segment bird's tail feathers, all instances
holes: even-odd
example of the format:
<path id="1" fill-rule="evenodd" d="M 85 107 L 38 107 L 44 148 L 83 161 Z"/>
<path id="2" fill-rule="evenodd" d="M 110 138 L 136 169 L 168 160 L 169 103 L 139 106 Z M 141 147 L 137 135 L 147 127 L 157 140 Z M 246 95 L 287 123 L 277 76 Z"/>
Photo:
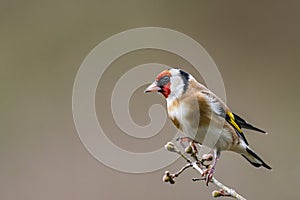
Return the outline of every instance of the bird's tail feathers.
<path id="1" fill-rule="evenodd" d="M 260 167 L 262 166 L 268 169 L 273 169 L 263 161 L 250 147 L 247 147 L 245 152 L 243 153 L 242 154 L 243 157 L 249 161 L 252 165 L 256 167 Z"/>
<path id="2" fill-rule="evenodd" d="M 242 118 L 236 114 L 234 112 L 233 114 L 236 121 L 241 127 L 242 128 L 243 128 L 256 131 L 267 134 L 267 132 L 256 127 L 250 124 Z"/>

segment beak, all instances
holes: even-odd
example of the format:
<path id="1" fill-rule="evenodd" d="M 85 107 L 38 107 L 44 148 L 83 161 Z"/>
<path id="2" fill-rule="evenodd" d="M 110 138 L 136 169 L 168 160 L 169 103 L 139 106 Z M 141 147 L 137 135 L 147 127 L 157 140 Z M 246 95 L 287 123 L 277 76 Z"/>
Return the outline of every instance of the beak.
<path id="1" fill-rule="evenodd" d="M 144 93 L 151 92 L 157 92 L 161 90 L 161 88 L 157 86 L 156 81 L 154 82 L 150 85 L 148 86 L 144 92 Z"/>

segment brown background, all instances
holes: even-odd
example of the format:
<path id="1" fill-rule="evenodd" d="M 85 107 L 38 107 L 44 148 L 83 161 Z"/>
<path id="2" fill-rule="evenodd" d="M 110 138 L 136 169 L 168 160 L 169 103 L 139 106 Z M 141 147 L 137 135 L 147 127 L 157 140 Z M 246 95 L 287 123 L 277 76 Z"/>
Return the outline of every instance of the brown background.
<path id="1" fill-rule="evenodd" d="M 161 180 L 162 174 L 166 169 L 174 171 L 180 168 L 184 162 L 180 160 L 165 169 L 147 174 L 130 174 L 118 172 L 101 164 L 88 153 L 80 141 L 75 128 L 72 116 L 71 98 L 74 79 L 81 63 L 87 54 L 99 43 L 112 35 L 131 28 L 153 26 L 169 28 L 185 33 L 199 42 L 207 50 L 218 66 L 225 83 L 228 103 L 233 110 L 258 126 L 267 130 L 270 134 L 266 136 L 249 132 L 245 134 L 253 148 L 274 168 L 270 171 L 254 168 L 238 155 L 231 153 L 223 153 L 222 158 L 217 167 L 217 177 L 234 188 L 249 199 L 296 199 L 300 196 L 296 187 L 300 180 L 299 142 L 298 119 L 300 97 L 299 92 L 299 74 L 300 1 L 259 1 L 253 2 L 236 0 L 218 1 L 163 1 L 0 1 L 0 78 L 1 82 L 0 115 L 1 128 L 0 139 L 0 199 L 21 199 L 26 200 L 51 199 L 163 199 L 210 199 L 213 187 L 206 188 L 203 183 L 192 183 L 191 178 L 197 175 L 192 170 L 181 176 L 175 185 L 164 184 Z M 172 137 L 173 127 L 169 121 L 163 131 L 155 137 L 145 140 L 132 138 L 124 134 L 116 126 L 109 111 L 111 90 L 116 80 L 129 69 L 137 65 L 150 62 L 159 62 L 172 66 L 180 66 L 194 73 L 188 63 L 177 56 L 166 52 L 150 50 L 144 50 L 131 53 L 122 57 L 112 64 L 99 84 L 97 92 L 97 112 L 100 120 L 112 141 L 122 148 L 136 152 L 145 152 L 159 148 Z M 145 96 L 142 92 L 145 87 L 141 87 L 133 96 L 130 106 L 133 118 L 141 125 L 149 123 L 147 111 L 150 105 L 156 103 L 165 104 L 164 99 L 158 95 L 149 95 Z M 201 79 L 199 74 L 194 74 L 197 78 Z"/>

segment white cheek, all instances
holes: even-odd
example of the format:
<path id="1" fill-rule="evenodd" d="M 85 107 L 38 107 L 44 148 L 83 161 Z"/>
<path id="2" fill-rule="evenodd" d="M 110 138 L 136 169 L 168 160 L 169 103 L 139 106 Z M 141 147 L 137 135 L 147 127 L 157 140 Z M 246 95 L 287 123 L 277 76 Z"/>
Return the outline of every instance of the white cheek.
<path id="1" fill-rule="evenodd" d="M 177 88 L 180 83 L 178 79 L 178 77 L 171 77 L 171 91 L 176 91 Z"/>
<path id="2" fill-rule="evenodd" d="M 183 92 L 184 82 L 183 84 L 182 78 L 178 76 L 173 76 L 175 77 L 171 77 L 171 83 L 170 87 L 171 91 L 171 95 L 170 93 L 171 98 L 178 98 Z"/>

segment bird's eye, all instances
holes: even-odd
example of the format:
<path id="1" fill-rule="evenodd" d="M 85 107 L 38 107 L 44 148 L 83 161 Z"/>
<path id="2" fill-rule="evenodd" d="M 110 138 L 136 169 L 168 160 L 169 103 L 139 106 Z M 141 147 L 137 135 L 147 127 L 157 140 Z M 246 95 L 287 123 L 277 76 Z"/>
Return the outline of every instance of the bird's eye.
<path id="1" fill-rule="evenodd" d="M 159 81 L 159 85 L 163 85 L 162 86 L 166 84 L 170 81 L 170 77 L 169 76 L 166 76 L 162 77 Z"/>

